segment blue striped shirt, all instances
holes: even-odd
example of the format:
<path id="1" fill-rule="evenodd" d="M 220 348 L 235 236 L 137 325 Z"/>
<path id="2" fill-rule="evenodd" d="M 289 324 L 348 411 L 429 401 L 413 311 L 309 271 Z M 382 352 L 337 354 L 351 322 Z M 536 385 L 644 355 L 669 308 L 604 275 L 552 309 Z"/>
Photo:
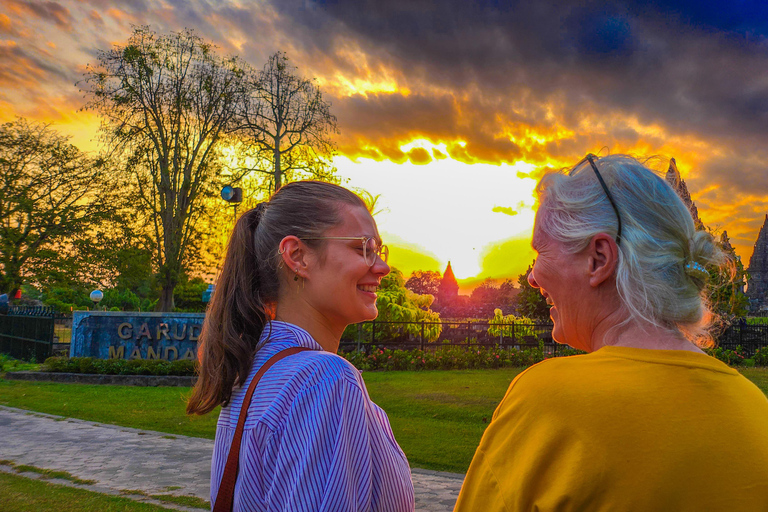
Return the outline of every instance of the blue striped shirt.
<path id="1" fill-rule="evenodd" d="M 261 379 L 249 407 L 241 445 L 238 477 L 235 490 L 233 511 L 378 511 L 397 512 L 414 510 L 414 491 L 407 459 L 395 440 L 385 413 L 371 401 L 359 371 L 342 357 L 325 351 L 305 330 L 288 323 L 273 321 L 264 330 L 249 377 L 242 387 L 235 389 L 228 407 L 222 408 L 217 427 L 211 473 L 211 503 L 214 503 L 246 390 L 256 372 L 273 355 L 286 348 L 297 346 L 314 349 L 289 356 L 276 363 Z"/>

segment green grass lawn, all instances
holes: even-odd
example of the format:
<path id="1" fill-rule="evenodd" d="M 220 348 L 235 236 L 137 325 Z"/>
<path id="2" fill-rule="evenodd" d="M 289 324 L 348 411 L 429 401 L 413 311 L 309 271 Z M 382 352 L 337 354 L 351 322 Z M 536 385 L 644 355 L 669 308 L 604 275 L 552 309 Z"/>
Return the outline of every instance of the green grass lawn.
<path id="1" fill-rule="evenodd" d="M 518 369 L 402 372 L 364 372 L 364 376 L 371 398 L 387 412 L 396 437 L 413 467 L 458 472 L 466 471 L 488 421 L 512 380 L 522 370 Z M 201 417 L 189 417 L 184 414 L 185 400 L 190 388 L 159 388 L 23 382 L 0 380 L 0 404 L 53 414 L 118 425 L 211 439 L 214 437 L 217 412 Z M 768 395 L 768 368 L 743 368 L 742 373 Z"/>
<path id="2" fill-rule="evenodd" d="M 121 512 L 166 512 L 170 509 L 150 504 L 140 503 L 127 498 L 102 494 L 80 489 L 54 484 L 17 475 L 0 472 L 0 497 L 1 509 L 5 512 Z"/>
<path id="3" fill-rule="evenodd" d="M 465 472 L 488 421 L 511 381 L 522 370 L 518 369 L 496 370 L 434 371 L 422 372 L 367 372 L 363 373 L 371 398 L 387 412 L 397 439 L 414 467 L 459 472 Z M 218 411 L 202 417 L 187 417 L 183 409 L 190 388 L 112 386 L 0 380 L 0 404 L 52 414 L 143 429 L 213 439 Z"/>
<path id="4" fill-rule="evenodd" d="M 753 367 L 751 368 L 739 368 L 739 371 L 747 378 L 755 384 L 768 396 L 768 367 Z"/>

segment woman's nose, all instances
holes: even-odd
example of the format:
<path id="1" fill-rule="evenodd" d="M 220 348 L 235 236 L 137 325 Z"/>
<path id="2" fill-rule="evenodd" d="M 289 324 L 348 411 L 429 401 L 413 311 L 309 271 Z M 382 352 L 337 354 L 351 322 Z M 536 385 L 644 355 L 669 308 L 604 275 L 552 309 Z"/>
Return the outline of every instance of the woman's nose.
<path id="1" fill-rule="evenodd" d="M 391 269 L 389 265 L 378 255 L 375 262 L 371 268 L 371 272 L 376 275 L 385 276 L 389 274 Z"/>
<path id="2" fill-rule="evenodd" d="M 535 288 L 539 288 L 539 286 L 535 279 L 533 270 L 532 268 L 527 277 L 528 282 L 531 286 Z"/>

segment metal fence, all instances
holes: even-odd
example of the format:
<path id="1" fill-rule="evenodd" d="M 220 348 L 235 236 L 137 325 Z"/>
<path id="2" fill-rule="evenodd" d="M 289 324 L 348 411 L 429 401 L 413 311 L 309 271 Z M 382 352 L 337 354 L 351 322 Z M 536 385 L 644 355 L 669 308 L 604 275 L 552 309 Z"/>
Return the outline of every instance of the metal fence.
<path id="1" fill-rule="evenodd" d="M 368 351 L 372 346 L 383 348 L 407 350 L 419 349 L 424 350 L 434 350 L 440 347 L 452 346 L 469 348 L 476 347 L 527 348 L 538 347 L 542 343 L 546 352 L 554 354 L 564 346 L 554 342 L 551 336 L 552 324 L 506 323 L 502 324 L 485 321 L 401 322 L 375 320 L 356 324 L 348 328 L 342 337 L 339 349 L 343 351 L 356 350 Z"/>
<path id="2" fill-rule="evenodd" d="M 72 324 L 72 316 L 59 314 L 52 308 L 41 306 L 11 306 L 7 315 L 0 315 L 0 353 L 8 354 L 15 358 L 40 362 L 52 355 L 68 355 L 71 340 Z"/>
<path id="3" fill-rule="evenodd" d="M 541 342 L 546 353 L 557 355 L 558 351 L 568 347 L 554 342 L 551 335 L 553 324 L 543 323 L 522 323 L 500 324 L 484 321 L 401 322 L 369 321 L 354 325 L 347 329 L 341 339 L 340 351 L 357 350 L 367 351 L 373 346 L 392 349 L 411 350 L 415 349 L 430 350 L 445 346 L 474 347 L 527 348 L 538 347 Z M 756 325 L 749 325 L 742 321 L 729 326 L 717 338 L 717 345 L 723 348 L 734 350 L 739 346 L 747 356 L 752 356 L 757 349 L 768 346 L 768 324 Z"/>
<path id="4" fill-rule="evenodd" d="M 543 345 L 544 352 L 556 356 L 568 347 L 554 342 L 551 335 L 552 324 L 519 322 L 503 324 L 476 320 L 446 320 L 439 322 L 400 322 L 375 320 L 352 325 L 345 331 L 340 343 L 340 351 L 359 350 L 368 352 L 373 347 L 407 350 L 434 350 L 440 347 L 459 347 L 535 348 Z M 0 352 L 19 359 L 41 361 L 52 355 L 68 355 L 72 330 L 72 316 L 57 315 L 52 309 L 43 307 L 11 307 L 8 315 L 0 315 Z M 756 325 L 741 321 L 730 326 L 718 336 L 718 346 L 733 350 L 740 346 L 747 356 L 752 356 L 757 349 L 768 346 L 768 324 Z"/>
<path id="5" fill-rule="evenodd" d="M 727 349 L 734 350 L 739 346 L 747 356 L 752 356 L 757 349 L 768 346 L 768 324 L 750 325 L 743 322 L 737 322 L 727 328 L 718 338 L 718 346 Z"/>

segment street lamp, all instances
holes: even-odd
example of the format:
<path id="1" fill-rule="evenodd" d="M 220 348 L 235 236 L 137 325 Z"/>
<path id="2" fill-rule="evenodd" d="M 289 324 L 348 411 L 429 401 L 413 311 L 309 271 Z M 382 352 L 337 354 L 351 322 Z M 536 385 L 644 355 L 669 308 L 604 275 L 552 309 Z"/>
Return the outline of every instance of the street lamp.
<path id="1" fill-rule="evenodd" d="M 237 209 L 238 205 L 242 202 L 242 188 L 238 187 L 234 187 L 230 185 L 227 185 L 222 188 L 221 193 L 222 199 L 233 205 L 234 209 L 234 220 L 238 219 L 237 218 Z"/>
<path id="2" fill-rule="evenodd" d="M 103 292 L 99 290 L 93 290 L 90 294 L 89 296 L 90 300 L 94 302 L 94 310 L 97 310 L 98 304 L 103 298 Z"/>

